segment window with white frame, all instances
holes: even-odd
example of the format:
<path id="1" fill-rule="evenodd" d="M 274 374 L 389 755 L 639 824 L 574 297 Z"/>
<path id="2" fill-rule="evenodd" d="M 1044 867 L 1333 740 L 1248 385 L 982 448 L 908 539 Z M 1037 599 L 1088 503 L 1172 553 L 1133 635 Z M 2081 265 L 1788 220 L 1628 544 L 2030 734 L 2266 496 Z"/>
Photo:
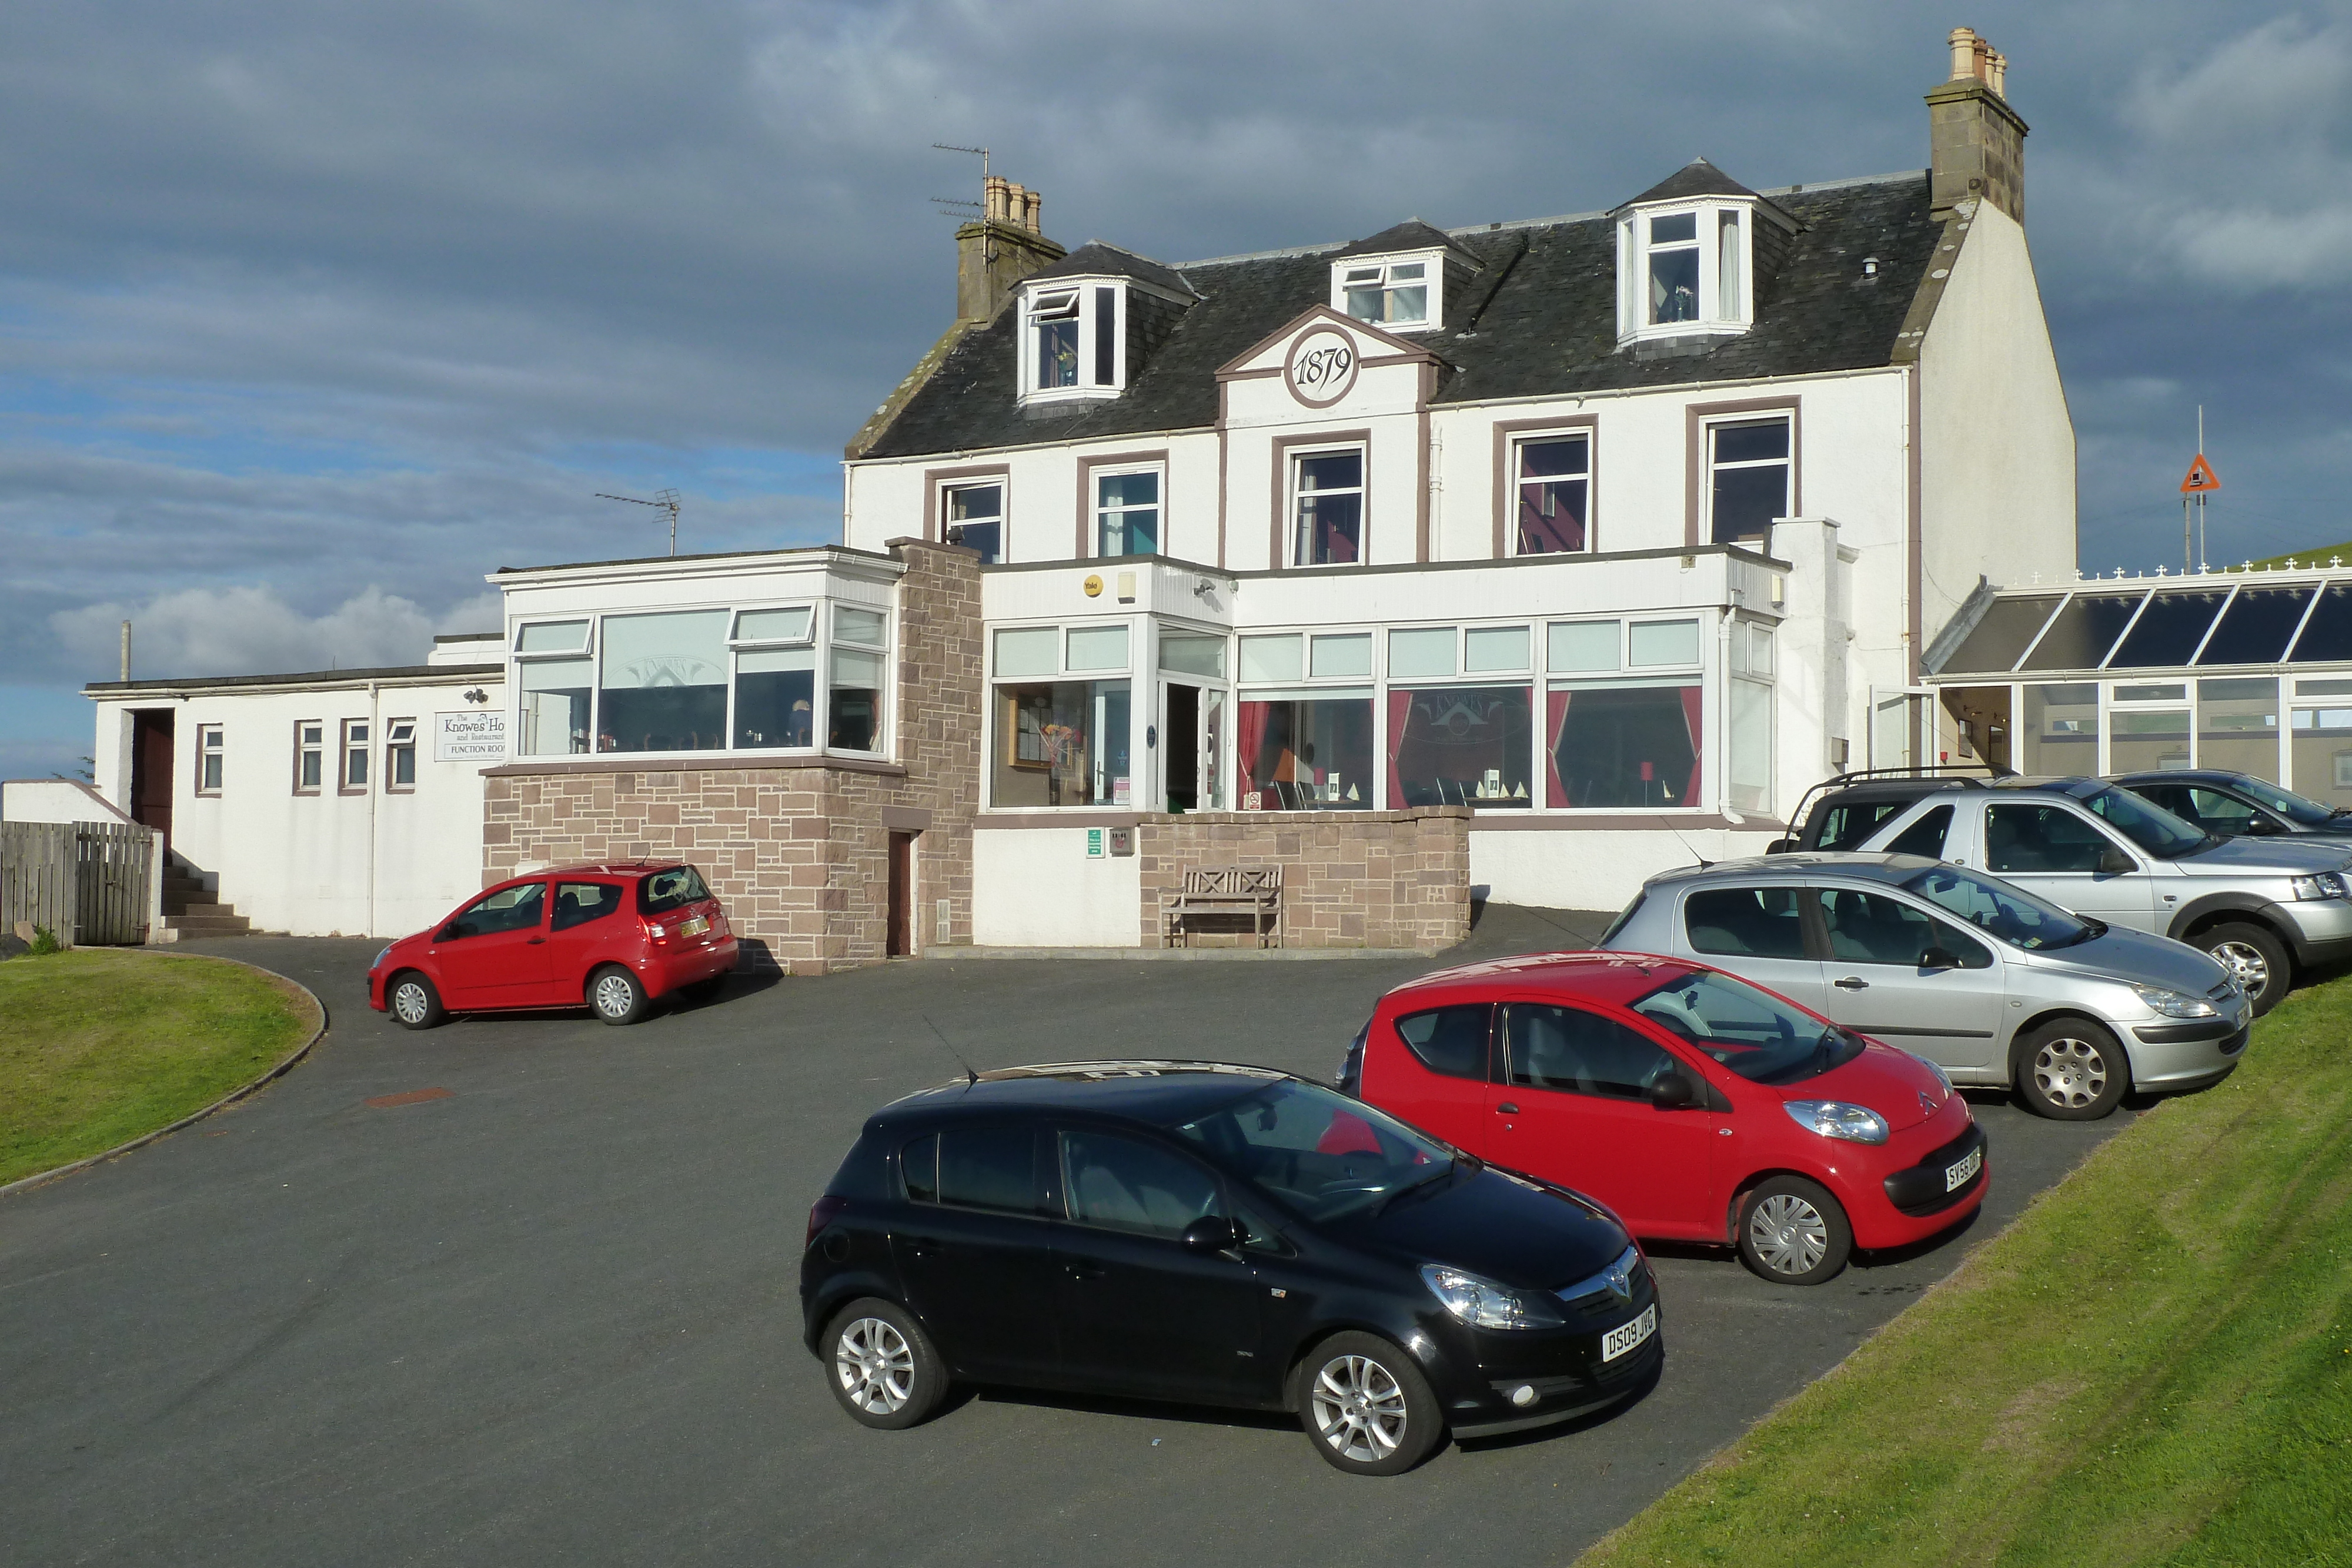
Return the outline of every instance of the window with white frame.
<path id="1" fill-rule="evenodd" d="M 225 734 L 223 726 L 216 724 L 197 726 L 197 751 L 196 792 L 201 795 L 215 795 L 221 792 L 225 768 Z"/>
<path id="2" fill-rule="evenodd" d="M 324 727 L 323 722 L 305 720 L 295 724 L 295 749 L 294 787 L 297 793 L 316 793 L 321 789 L 323 774 Z"/>
<path id="3" fill-rule="evenodd" d="M 1333 265 L 1332 307 L 1357 319 L 1391 330 L 1408 330 L 1431 327 L 1442 320 L 1443 253 L 1433 252 L 1412 256 L 1348 258 Z"/>
<path id="4" fill-rule="evenodd" d="M 1239 639 L 1237 671 L 1240 681 L 1234 781 L 1240 808 L 1244 810 L 1345 810 L 1379 809 L 1374 729 L 1374 634 L 1370 629 L 1253 633 Z"/>
<path id="5" fill-rule="evenodd" d="M 1332 451 L 1296 454 L 1291 458 L 1293 567 L 1358 563 L 1363 559 L 1366 491 L 1365 479 L 1366 454 L 1361 446 Z"/>
<path id="6" fill-rule="evenodd" d="M 1113 280 L 1056 280 L 1025 288 L 1022 301 L 1021 366 L 1022 399 L 1025 402 L 1112 396 L 1123 388 L 1125 377 L 1126 287 Z"/>
<path id="7" fill-rule="evenodd" d="M 371 747 L 369 722 L 365 720 L 353 719 L 342 721 L 340 752 L 339 793 L 356 793 L 364 791 L 369 785 Z"/>
<path id="8" fill-rule="evenodd" d="M 635 612 L 522 624 L 514 644 L 518 758 L 614 753 L 820 748 L 873 754 L 885 751 L 890 616 L 879 607 L 815 601 L 793 604 Z"/>
<path id="9" fill-rule="evenodd" d="M 1588 526 L 1592 439 L 1587 432 L 1524 436 L 1515 441 L 1513 448 L 1517 503 L 1509 548 L 1513 555 L 1581 552 L 1592 549 Z"/>
<path id="10" fill-rule="evenodd" d="M 940 494 L 945 541 L 977 551 L 983 565 L 1006 559 L 1004 552 L 1004 484 L 1001 479 L 983 482 L 943 484 Z"/>
<path id="11" fill-rule="evenodd" d="M 1480 809 L 1527 810 L 1537 804 L 1532 768 L 1532 632 L 1528 625 L 1400 627 L 1388 632 L 1388 765 L 1393 808 L 1456 803 Z"/>
<path id="12" fill-rule="evenodd" d="M 1130 625 L 1122 622 L 1062 627 L 1055 625 L 998 629 L 992 639 L 993 734 L 989 803 L 997 808 L 1126 807 L 1135 802 L 1130 765 L 1132 702 Z"/>
<path id="13" fill-rule="evenodd" d="M 1727 790 L 1735 810 L 1761 812 L 1770 809 L 1774 748 L 1773 691 L 1775 656 L 1773 627 L 1759 621 L 1736 620 L 1729 630 Z"/>
<path id="14" fill-rule="evenodd" d="M 1714 543 L 1724 544 L 1768 537 L 1774 520 L 1791 515 L 1792 419 L 1786 414 L 1714 421 L 1706 427 L 1709 484 L 1709 537 Z"/>
<path id="15" fill-rule="evenodd" d="M 1161 507 L 1162 473 L 1157 466 L 1095 474 L 1097 554 L 1106 557 L 1162 553 Z"/>
<path id="16" fill-rule="evenodd" d="M 1633 620 L 1618 618 L 1555 622 L 1545 627 L 1546 710 L 1540 741 L 1546 772 L 1546 803 L 1553 809 L 1620 810 L 1697 808 L 1701 803 L 1705 726 L 1700 622 L 1692 616 Z"/>
<path id="17" fill-rule="evenodd" d="M 1748 202 L 1673 203 L 1635 210 L 1620 218 L 1618 229 L 1620 340 L 1703 333 L 1743 332 L 1752 320 L 1751 259 L 1754 224 L 1768 220 Z"/>
<path id="18" fill-rule="evenodd" d="M 415 736 L 416 721 L 413 718 L 394 718 L 386 722 L 384 789 L 392 792 L 405 792 L 414 790 L 416 781 L 416 751 Z"/>

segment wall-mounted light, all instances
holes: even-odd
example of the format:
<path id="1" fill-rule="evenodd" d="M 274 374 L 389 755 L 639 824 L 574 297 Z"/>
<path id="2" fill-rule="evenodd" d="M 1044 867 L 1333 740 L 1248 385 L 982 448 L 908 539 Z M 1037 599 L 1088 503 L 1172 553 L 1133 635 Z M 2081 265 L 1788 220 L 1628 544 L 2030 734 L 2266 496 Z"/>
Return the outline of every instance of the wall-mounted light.
<path id="1" fill-rule="evenodd" d="M 486 704 L 488 700 L 488 694 L 482 688 L 477 687 L 462 693 L 463 699 L 472 704 Z"/>

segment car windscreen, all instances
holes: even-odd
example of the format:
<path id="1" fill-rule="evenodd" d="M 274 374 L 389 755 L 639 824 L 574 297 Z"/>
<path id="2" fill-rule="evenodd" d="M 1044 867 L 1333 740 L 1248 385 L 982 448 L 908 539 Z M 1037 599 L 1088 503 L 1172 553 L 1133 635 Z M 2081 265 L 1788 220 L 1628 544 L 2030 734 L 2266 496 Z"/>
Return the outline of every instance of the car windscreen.
<path id="1" fill-rule="evenodd" d="M 649 873 L 639 883 L 638 906 L 642 915 L 656 915 L 707 899 L 709 895 L 696 870 L 689 865 Z"/>
<path id="2" fill-rule="evenodd" d="M 1779 1086 L 1801 1082 L 1849 1062 L 1864 1049 L 1863 1040 L 1732 975 L 1695 970 L 1652 989 L 1633 1002 L 1632 1009 L 1693 1044 L 1718 1063 L 1753 1082 Z"/>
<path id="3" fill-rule="evenodd" d="M 2084 805 L 2148 853 L 2162 859 L 2174 859 L 2210 846 L 2215 841 L 2212 835 L 2137 794 L 2113 787 L 2104 787 L 2079 797 Z"/>
<path id="4" fill-rule="evenodd" d="M 1317 1085 L 1281 1080 L 1174 1129 L 1227 1173 L 1263 1188 L 1310 1219 L 1322 1220 L 1373 1207 L 1412 1186 L 1451 1173 L 1457 1152 L 1366 1104 Z"/>
<path id="5" fill-rule="evenodd" d="M 2095 934 L 2095 926 L 2061 908 L 2012 886 L 1948 864 L 1940 864 L 1918 873 L 1902 884 L 1905 889 L 1964 919 L 2003 942 L 2030 951 L 2071 946 Z"/>
<path id="6" fill-rule="evenodd" d="M 2316 826 L 2329 822 L 2338 816 L 2338 810 L 2261 780 L 2249 778 L 2233 781 L 2233 787 L 2240 792 L 2270 810 L 2301 825 Z"/>

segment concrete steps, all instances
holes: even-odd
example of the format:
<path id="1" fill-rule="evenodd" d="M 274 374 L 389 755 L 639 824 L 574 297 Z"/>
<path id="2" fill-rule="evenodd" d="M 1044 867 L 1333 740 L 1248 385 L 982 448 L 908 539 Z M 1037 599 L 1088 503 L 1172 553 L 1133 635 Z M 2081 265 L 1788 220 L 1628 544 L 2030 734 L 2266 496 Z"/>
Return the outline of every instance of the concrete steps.
<path id="1" fill-rule="evenodd" d="M 234 905 L 222 904 L 200 879 L 173 865 L 165 873 L 162 894 L 165 927 L 174 939 L 245 935 L 251 931 L 250 919 L 236 913 Z"/>

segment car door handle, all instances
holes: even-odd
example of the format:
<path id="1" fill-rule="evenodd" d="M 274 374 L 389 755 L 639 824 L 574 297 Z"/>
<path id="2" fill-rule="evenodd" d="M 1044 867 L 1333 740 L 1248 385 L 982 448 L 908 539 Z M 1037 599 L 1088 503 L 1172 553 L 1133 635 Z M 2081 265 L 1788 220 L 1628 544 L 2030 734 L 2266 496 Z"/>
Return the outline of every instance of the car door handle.
<path id="1" fill-rule="evenodd" d="M 1088 1280 L 1103 1278 L 1107 1272 L 1107 1266 L 1098 1260 L 1087 1259 L 1072 1260 L 1067 1265 L 1070 1275 L 1075 1279 Z"/>
<path id="2" fill-rule="evenodd" d="M 1520 1109 L 1516 1103 L 1505 1102 L 1496 1105 L 1496 1113 L 1501 1114 L 1516 1114 L 1520 1113 Z"/>
<path id="3" fill-rule="evenodd" d="M 1857 990 L 1867 988 L 1868 982 L 1857 977 L 1846 977 L 1836 979 L 1832 983 L 1837 988 L 1849 990 Z"/>
<path id="4" fill-rule="evenodd" d="M 918 1258 L 936 1257 L 940 1248 L 937 1239 L 916 1237 L 908 1239 L 908 1248 L 911 1255 Z"/>
<path id="5" fill-rule="evenodd" d="M 543 936 L 534 936 L 527 940 L 527 945 L 542 945 L 548 939 Z"/>

